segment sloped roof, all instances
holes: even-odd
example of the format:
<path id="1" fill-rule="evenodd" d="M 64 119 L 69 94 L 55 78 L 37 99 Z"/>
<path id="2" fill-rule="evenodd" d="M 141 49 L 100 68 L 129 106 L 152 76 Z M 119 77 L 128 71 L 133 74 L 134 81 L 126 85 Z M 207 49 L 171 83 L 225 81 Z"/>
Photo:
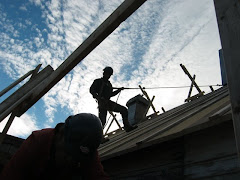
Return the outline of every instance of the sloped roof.
<path id="1" fill-rule="evenodd" d="M 220 88 L 193 101 L 183 104 L 156 117 L 145 121 L 138 124 L 138 128 L 130 132 L 126 133 L 125 131 L 119 130 L 113 134 L 109 136 L 110 140 L 106 143 L 102 144 L 99 148 L 99 153 L 102 160 L 106 159 L 123 154 L 134 151 L 162 142 L 199 130 L 203 128 L 209 127 L 227 120 L 231 120 L 231 109 L 229 95 L 227 86 Z"/>

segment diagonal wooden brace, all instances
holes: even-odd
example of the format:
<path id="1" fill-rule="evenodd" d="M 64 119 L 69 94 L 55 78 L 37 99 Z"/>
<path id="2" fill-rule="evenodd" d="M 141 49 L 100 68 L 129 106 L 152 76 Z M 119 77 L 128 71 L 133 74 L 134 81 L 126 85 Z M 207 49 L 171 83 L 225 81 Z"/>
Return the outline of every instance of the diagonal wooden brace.
<path id="1" fill-rule="evenodd" d="M 139 85 L 139 87 L 144 95 L 145 95 L 150 104 L 149 103 L 150 107 L 152 107 L 153 110 L 156 115 L 158 113 L 155 108 L 152 102 L 153 102 L 153 101 L 155 97 L 154 95 L 152 100 L 151 100 L 148 95 L 146 91 Z"/>
<path id="2" fill-rule="evenodd" d="M 191 94 L 194 84 L 193 80 L 194 82 L 196 77 L 195 75 L 195 73 L 193 77 L 193 78 L 189 92 L 188 97 L 189 99 L 191 96 Z"/>
<path id="3" fill-rule="evenodd" d="M 116 115 L 111 111 L 109 111 L 109 112 L 113 118 L 105 133 L 105 135 L 106 135 L 109 129 L 114 121 L 116 122 L 119 128 L 119 129 L 123 129 L 122 128 L 116 118 Z"/>

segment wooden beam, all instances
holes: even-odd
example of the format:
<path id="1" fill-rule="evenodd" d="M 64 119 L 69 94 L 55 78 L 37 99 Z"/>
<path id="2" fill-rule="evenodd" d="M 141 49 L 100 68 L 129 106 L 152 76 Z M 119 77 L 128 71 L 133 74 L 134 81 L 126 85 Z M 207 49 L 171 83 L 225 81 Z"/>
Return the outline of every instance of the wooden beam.
<path id="1" fill-rule="evenodd" d="M 35 87 L 50 75 L 53 71 L 52 67 L 51 66 L 47 66 L 35 76 L 34 75 L 34 79 L 31 80 L 26 83 L 11 95 L 3 101 L 0 105 L 0 115 L 1 115 L 10 107 L 17 102 L 20 102 L 19 99 L 22 99 L 22 103 L 24 100 L 23 97 L 27 94 Z M 22 104 L 21 107 L 22 105 L 21 109 L 22 109 L 24 105 Z M 3 119 L 0 118 L 0 123 Z M 17 117 L 21 116 L 17 114 L 16 116 L 19 116 Z M 4 115 L 5 116 L 0 116 L 2 117 L 6 116 Z M 34 71 L 29 71 L 32 72 Z M 20 108 L 19 111 L 20 113 Z"/>
<path id="2" fill-rule="evenodd" d="M 14 119 L 16 114 L 14 113 L 17 111 L 13 111 L 13 112 L 10 117 L 5 126 L 2 132 L 2 134 L 0 134 L 0 145 L 1 145 L 10 127 Z"/>
<path id="3" fill-rule="evenodd" d="M 108 112 L 110 113 L 117 124 L 119 128 L 119 129 L 123 129 L 122 128 L 116 118 L 116 115 L 111 111 Z"/>
<path id="4" fill-rule="evenodd" d="M 104 135 L 106 135 L 109 129 L 114 121 L 114 119 L 117 124 L 119 128 L 119 129 L 123 129 L 122 128 L 116 118 L 116 115 L 111 111 L 109 111 L 109 112 L 113 118 L 105 133 Z"/>
<path id="5" fill-rule="evenodd" d="M 108 127 L 104 135 L 106 135 L 112 124 L 114 120 L 114 119 L 116 116 L 117 115 L 113 114 L 113 118 Z"/>
<path id="6" fill-rule="evenodd" d="M 227 82 L 229 90 L 230 97 L 232 110 L 233 122 L 236 142 L 237 150 L 239 159 L 240 161 L 240 92 L 240 70 L 239 72 L 240 66 L 240 0 L 214 0 L 214 2 L 219 31 L 222 47 L 227 77 Z"/>
<path id="7" fill-rule="evenodd" d="M 188 71 L 184 65 L 180 64 L 181 67 L 187 76 L 190 78 L 191 82 L 193 82 L 194 86 L 195 86 L 199 93 L 201 93 L 201 91 L 199 87 L 193 78 Z"/>
<path id="8" fill-rule="evenodd" d="M 193 80 L 191 83 L 191 84 L 188 96 L 187 98 L 190 98 L 191 96 L 192 91 L 194 84 L 194 80 L 195 82 L 196 75 L 194 73 Z"/>
<path id="9" fill-rule="evenodd" d="M 153 98 L 150 100 L 148 100 L 148 105 L 143 115 L 142 119 L 145 119 L 149 109 L 150 108 L 153 101 L 155 97 L 154 95 Z M 155 112 L 154 111 L 154 113 L 155 113 Z"/>
<path id="10" fill-rule="evenodd" d="M 66 75 L 80 62 L 93 50 L 107 37 L 124 21 L 142 5 L 146 0 L 126 0 L 98 27 L 73 53 L 50 75 L 50 76 L 31 91 L 28 99 L 31 103 L 32 105 L 35 103 L 43 96 L 56 84 Z M 24 108 L 22 109 L 28 109 L 26 108 L 22 107 Z"/>
<path id="11" fill-rule="evenodd" d="M 152 100 L 151 100 L 147 93 L 141 86 L 140 84 L 139 87 L 142 92 L 146 97 L 150 104 L 150 105 L 152 108 L 154 112 L 154 113 L 158 113 L 155 108 L 152 102 L 153 102 L 153 101 L 155 97 L 154 95 Z"/>
<path id="12" fill-rule="evenodd" d="M 164 113 L 166 112 L 164 108 L 163 107 L 161 108 Z"/>
<path id="13" fill-rule="evenodd" d="M 214 92 L 214 90 L 212 86 L 209 86 L 212 92 Z"/>
<path id="14" fill-rule="evenodd" d="M 21 77 L 6 88 L 0 92 L 0 97 L 10 90 L 22 81 L 32 74 L 31 78 L 29 79 L 32 79 L 36 74 L 40 68 L 41 66 L 41 64 L 39 64 L 35 69 L 30 71 Z"/>
<path id="15" fill-rule="evenodd" d="M 0 92 L 0 97 L 6 93 L 18 84 L 29 76 L 33 73 L 33 70 L 30 71 L 24 75 L 14 82 Z"/>
<path id="16" fill-rule="evenodd" d="M 33 70 L 32 77 L 31 75 L 30 80 L 33 80 L 36 75 L 37 75 L 40 68 L 42 64 L 40 64 Z"/>

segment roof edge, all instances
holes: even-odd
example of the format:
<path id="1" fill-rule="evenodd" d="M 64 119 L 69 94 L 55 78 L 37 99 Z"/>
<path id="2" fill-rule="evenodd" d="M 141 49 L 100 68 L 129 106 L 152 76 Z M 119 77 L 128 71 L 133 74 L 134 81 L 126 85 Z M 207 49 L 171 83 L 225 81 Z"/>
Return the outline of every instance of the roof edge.
<path id="1" fill-rule="evenodd" d="M 153 145 L 159 144 L 167 141 L 175 139 L 194 132 L 220 124 L 225 122 L 228 121 L 232 120 L 232 114 L 230 113 L 227 114 L 217 118 L 209 118 L 209 121 L 206 122 L 183 130 L 183 131 L 172 134 L 153 141 L 142 144 L 137 144 L 137 146 L 124 150 L 108 155 L 104 156 L 100 156 L 102 161 L 106 160 L 119 156 L 136 151 L 142 149 L 149 147 Z"/>

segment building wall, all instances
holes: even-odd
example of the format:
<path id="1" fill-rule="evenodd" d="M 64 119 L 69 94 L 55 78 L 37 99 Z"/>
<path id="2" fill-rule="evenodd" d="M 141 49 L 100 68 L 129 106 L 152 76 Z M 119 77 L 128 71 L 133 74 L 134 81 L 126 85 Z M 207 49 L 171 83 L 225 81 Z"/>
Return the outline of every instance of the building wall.
<path id="1" fill-rule="evenodd" d="M 172 141 L 167 142 L 147 148 L 131 153 L 106 160 L 102 162 L 104 167 L 105 171 L 110 175 L 111 179 L 118 180 L 118 179 L 131 180 L 140 180 L 147 179 L 145 180 L 158 179 L 182 179 L 183 175 L 183 165 L 184 153 L 183 138 L 179 138 Z"/>
<path id="2" fill-rule="evenodd" d="M 240 171 L 238 167 L 237 153 L 233 128 L 232 121 L 228 121 L 215 126 L 186 135 L 185 136 L 144 149 L 124 155 L 106 160 L 102 162 L 106 172 L 110 175 L 111 179 L 117 180 L 122 179 L 126 180 L 163 179 L 171 180 L 186 179 L 209 179 L 218 180 L 222 179 L 237 180 L 240 176 Z"/>
<path id="3" fill-rule="evenodd" d="M 189 135 L 185 136 L 185 144 L 184 175 L 185 179 L 201 179 L 201 178 L 214 180 L 215 179 L 228 179 L 230 180 L 239 179 L 240 175 L 240 171 L 238 165 L 240 165 L 240 160 L 238 162 L 236 145 L 232 121 L 227 121 L 216 126 L 203 130 L 193 133 Z"/>

